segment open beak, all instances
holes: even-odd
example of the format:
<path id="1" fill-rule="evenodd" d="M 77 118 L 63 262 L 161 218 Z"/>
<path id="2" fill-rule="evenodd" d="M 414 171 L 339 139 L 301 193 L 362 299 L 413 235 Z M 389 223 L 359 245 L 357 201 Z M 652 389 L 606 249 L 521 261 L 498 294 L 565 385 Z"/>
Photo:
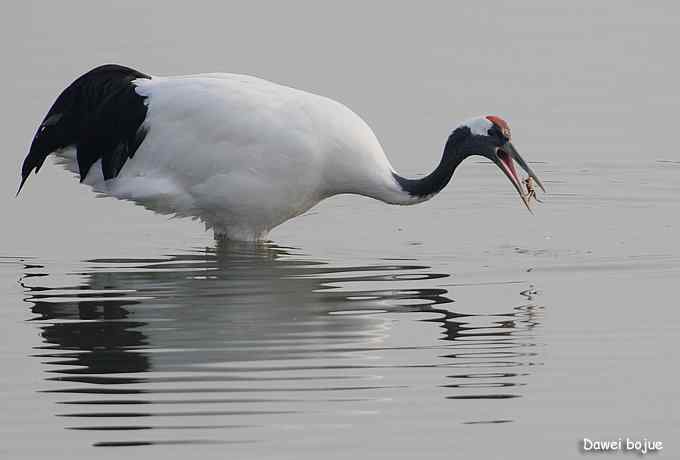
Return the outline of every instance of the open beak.
<path id="1" fill-rule="evenodd" d="M 508 142 L 496 149 L 496 157 L 494 161 L 503 171 L 515 188 L 529 211 L 532 212 L 529 203 L 529 190 L 525 192 L 523 189 L 522 183 L 519 178 L 514 163 L 515 161 L 540 188 L 545 193 L 544 187 L 539 179 L 530 167 L 519 154 L 511 142 Z"/>

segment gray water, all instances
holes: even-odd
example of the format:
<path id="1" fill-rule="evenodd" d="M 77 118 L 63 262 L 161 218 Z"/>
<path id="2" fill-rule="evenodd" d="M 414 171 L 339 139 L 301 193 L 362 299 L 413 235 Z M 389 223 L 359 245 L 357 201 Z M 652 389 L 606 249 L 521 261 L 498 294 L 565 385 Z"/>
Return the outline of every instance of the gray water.
<path id="1" fill-rule="evenodd" d="M 8 458 L 115 458 L 128 455 L 156 458 L 583 458 L 583 438 L 663 441 L 660 457 L 677 458 L 679 421 L 677 280 L 680 274 L 680 166 L 676 145 L 679 6 L 668 3 L 609 2 L 554 5 L 533 1 L 455 5 L 371 3 L 281 3 L 164 4 L 160 2 L 68 3 L 21 2 L 3 11 L 1 84 L 3 153 L 0 157 L 0 203 L 3 215 L 0 249 L 0 389 L 0 456 Z M 510 121 L 517 146 L 544 181 L 549 193 L 533 216 L 527 213 L 508 182 L 493 165 L 470 159 L 459 168 L 451 185 L 433 201 L 412 208 L 392 207 L 362 197 L 336 197 L 274 231 L 267 246 L 216 245 L 198 223 L 160 217 L 127 203 L 96 197 L 49 161 L 15 200 L 18 172 L 34 130 L 58 92 L 77 75 L 102 62 L 119 62 L 156 75 L 224 71 L 253 74 L 334 97 L 360 113 L 374 128 L 393 164 L 406 175 L 423 174 L 437 162 L 446 133 L 460 120 L 482 113 L 499 113 Z"/>

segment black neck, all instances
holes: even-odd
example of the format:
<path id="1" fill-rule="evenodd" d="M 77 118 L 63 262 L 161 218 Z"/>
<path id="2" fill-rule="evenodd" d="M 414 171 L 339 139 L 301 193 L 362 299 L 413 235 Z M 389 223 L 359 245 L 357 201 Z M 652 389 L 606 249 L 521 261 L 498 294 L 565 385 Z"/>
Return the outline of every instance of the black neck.
<path id="1" fill-rule="evenodd" d="M 468 156 L 461 151 L 458 137 L 455 132 L 449 138 L 447 142 L 440 162 L 434 171 L 425 177 L 418 179 L 410 179 L 402 177 L 393 172 L 395 178 L 404 191 L 410 195 L 417 198 L 422 198 L 433 195 L 441 191 L 449 182 L 455 170 L 462 161 Z"/>

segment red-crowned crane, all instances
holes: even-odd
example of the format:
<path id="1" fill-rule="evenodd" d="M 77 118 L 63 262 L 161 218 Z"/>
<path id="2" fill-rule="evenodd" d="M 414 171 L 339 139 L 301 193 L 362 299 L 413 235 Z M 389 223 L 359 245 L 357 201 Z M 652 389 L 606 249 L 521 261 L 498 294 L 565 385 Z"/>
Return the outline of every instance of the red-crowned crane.
<path id="1" fill-rule="evenodd" d="M 480 155 L 491 160 L 505 173 L 528 207 L 528 200 L 513 163 L 517 162 L 543 190 L 541 182 L 514 148 L 508 124 L 498 116 L 477 117 L 461 124 L 448 136 L 441 161 L 431 174 L 419 179 L 406 179 L 395 172 L 372 130 L 358 115 L 334 100 L 250 76 L 218 73 L 171 77 L 150 76 L 120 65 L 103 65 L 82 75 L 61 93 L 38 128 L 22 168 L 20 191 L 32 170 L 38 171 L 50 153 L 96 192 L 131 201 L 160 213 L 199 218 L 220 237 L 241 240 L 261 240 L 271 229 L 333 195 L 350 193 L 371 197 L 390 204 L 411 205 L 430 199 L 448 184 L 457 166 L 470 155 Z"/>

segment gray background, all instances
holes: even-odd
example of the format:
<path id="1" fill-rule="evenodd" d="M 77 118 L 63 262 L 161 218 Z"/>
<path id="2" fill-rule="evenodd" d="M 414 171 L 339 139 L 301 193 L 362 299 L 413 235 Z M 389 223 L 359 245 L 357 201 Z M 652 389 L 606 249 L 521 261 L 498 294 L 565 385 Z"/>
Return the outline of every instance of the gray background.
<path id="1" fill-rule="evenodd" d="M 565 162 L 576 167 L 589 161 L 616 162 L 644 159 L 675 159 L 677 55 L 676 51 L 678 8 L 670 2 L 585 2 L 560 5 L 541 2 L 487 2 L 444 5 L 438 2 L 405 5 L 388 2 L 330 2 L 166 3 L 120 1 L 109 4 L 82 2 L 15 2 L 3 15 L 2 124 L 5 128 L 0 185 L 5 232 L 23 238 L 5 238 L 4 243 L 21 250 L 43 245 L 46 221 L 59 220 L 59 234 L 73 234 L 92 221 L 90 211 L 105 208 L 98 217 L 133 213 L 140 222 L 156 224 L 164 220 L 124 205 L 94 198 L 63 172 L 47 164 L 37 181 L 32 177 L 20 201 L 13 200 L 20 165 L 36 127 L 58 93 L 82 72 L 103 62 L 117 62 L 157 75 L 223 71 L 252 74 L 336 98 L 354 109 L 371 124 L 396 168 L 406 174 L 425 173 L 437 163 L 446 136 L 458 122 L 470 116 L 490 113 L 505 116 L 513 128 L 517 146 L 530 161 Z M 187 226 L 183 230 L 197 232 L 199 227 Z M 497 172 L 488 170 L 489 184 Z"/>
<path id="2" fill-rule="evenodd" d="M 509 456 L 578 458 L 579 439 L 626 436 L 664 440 L 668 457 L 677 455 L 678 404 L 676 342 L 680 321 L 675 302 L 680 254 L 677 243 L 678 220 L 677 87 L 680 7 L 671 2 L 411 2 L 61 2 L 24 2 L 6 3 L 0 22 L 1 71 L 0 91 L 3 150 L 0 160 L 0 207 L 2 211 L 0 349 L 4 369 L 0 381 L 9 407 L 0 415 L 3 449 L 11 456 L 91 456 L 96 437 L 87 432 L 63 430 L 69 423 L 55 414 L 70 412 L 40 391 L 48 387 L 45 360 L 34 357 L 45 325 L 34 321 L 20 280 L 32 272 L 21 260 L 44 266 L 35 287 L 105 286 L 142 291 L 161 284 L 170 290 L 144 305 L 201 303 L 201 293 L 161 274 L 138 285 L 110 267 L 109 285 L 94 277 L 88 259 L 144 257 L 190 252 L 213 243 L 200 224 L 158 216 L 127 203 L 97 198 L 69 174 L 47 161 L 39 175 L 30 178 L 19 200 L 14 198 L 21 164 L 36 127 L 60 91 L 81 73 L 101 63 L 121 63 L 155 75 L 224 71 L 251 74 L 338 99 L 364 117 L 378 135 L 393 165 L 406 176 L 428 172 L 438 161 L 445 137 L 459 121 L 478 114 L 499 114 L 509 121 L 518 150 L 530 161 L 550 192 L 533 217 L 527 214 L 506 179 L 492 166 L 470 159 L 459 168 L 451 185 L 432 201 L 414 208 L 391 207 L 360 197 L 336 197 L 271 233 L 278 245 L 297 247 L 291 258 L 338 267 L 372 266 L 405 259 L 449 276 L 412 285 L 399 278 L 379 286 L 390 289 L 441 288 L 455 303 L 447 309 L 473 315 L 490 328 L 488 314 L 540 309 L 537 330 L 513 329 L 520 336 L 511 346 L 536 348 L 537 354 L 520 363 L 519 398 L 504 401 L 480 400 L 449 406 L 441 385 L 452 369 L 425 371 L 417 367 L 442 360 L 440 331 L 420 314 L 400 315 L 394 295 L 362 308 L 389 312 L 355 324 L 329 321 L 330 330 L 360 329 L 370 338 L 350 361 L 366 359 L 395 364 L 394 371 L 369 375 L 400 389 L 377 391 L 372 406 L 346 409 L 353 416 L 337 421 L 336 406 L 318 402 L 307 406 L 308 418 L 262 418 L 263 432 L 207 432 L 213 439 L 239 441 L 260 436 L 267 441 L 233 447 L 240 458 L 369 457 L 505 458 Z M 259 277 L 219 262 L 220 272 L 274 291 L 270 298 L 253 297 L 264 313 L 281 304 L 308 306 L 310 324 L 331 314 L 306 297 L 320 286 L 295 284 L 294 293 L 279 293 L 266 269 Z M 209 334 L 198 326 L 202 313 L 186 312 L 184 332 L 198 349 L 225 346 L 215 363 L 231 362 L 230 345 L 203 342 L 243 316 L 214 320 Z M 164 458 L 195 453 L 221 459 L 232 447 L 153 447 L 138 452 Z M 170 337 L 148 331 L 149 349 L 172 349 Z M 372 281 L 334 283 L 342 291 L 377 289 Z M 156 431 L 155 437 L 191 439 L 198 434 Z M 264 315 L 258 323 L 265 331 L 282 320 Z M 468 421 L 509 419 L 512 423 L 474 425 Z M 532 301 L 518 294 L 529 288 L 540 292 Z M 121 451 L 98 449 L 97 457 L 120 455 Z M 384 340 L 398 352 L 372 347 Z M 313 402 L 315 393 L 296 393 L 296 397 Z M 296 335 L 290 335 L 285 346 L 296 347 Z M 362 309 L 341 303 L 337 310 Z M 149 372 L 164 369 L 160 359 Z"/>

